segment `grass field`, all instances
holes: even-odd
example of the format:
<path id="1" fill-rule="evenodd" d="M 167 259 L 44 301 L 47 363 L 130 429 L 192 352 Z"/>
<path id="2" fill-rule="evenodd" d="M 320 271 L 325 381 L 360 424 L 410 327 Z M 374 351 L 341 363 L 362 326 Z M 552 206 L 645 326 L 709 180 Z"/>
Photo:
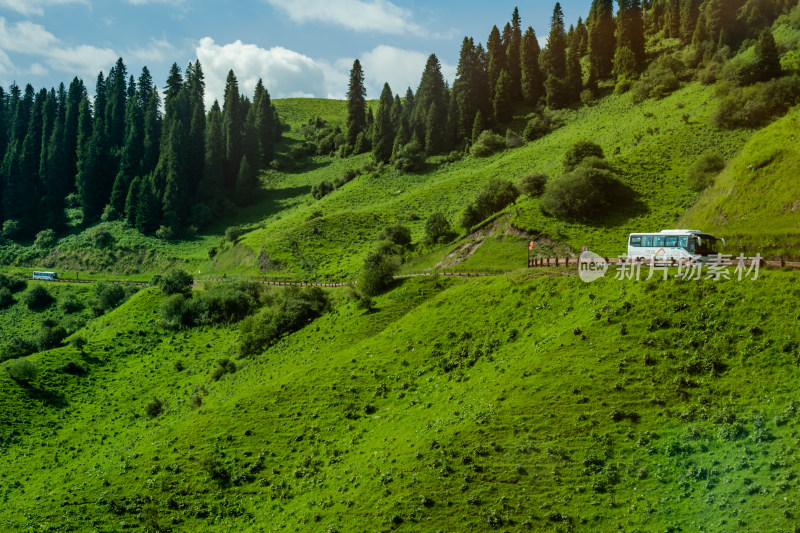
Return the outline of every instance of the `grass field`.
<path id="1" fill-rule="evenodd" d="M 652 530 L 791 529 L 798 497 L 797 424 L 798 339 L 793 301 L 800 295 L 794 274 L 763 271 L 759 281 L 641 282 L 606 280 L 587 285 L 556 268 L 508 278 L 459 280 L 440 278 L 406 280 L 377 301 L 377 311 L 364 314 L 337 291 L 334 310 L 255 358 L 235 359 L 236 328 L 214 327 L 171 332 L 158 327 L 159 288 L 146 289 L 81 332 L 89 341 L 83 353 L 71 346 L 29 357 L 41 368 L 39 380 L 22 387 L 0 372 L 0 477 L 4 502 L 0 525 L 5 530 L 123 529 L 128 527 L 224 530 L 294 529 L 335 530 L 452 530 L 456 516 L 459 529 L 609 530 L 618 528 Z M 234 359 L 237 369 L 215 382 L 209 375 L 223 356 Z M 70 359 L 87 368 L 85 376 L 68 375 L 59 370 Z M 156 396 L 163 404 L 163 415 L 150 419 L 144 409 Z"/>

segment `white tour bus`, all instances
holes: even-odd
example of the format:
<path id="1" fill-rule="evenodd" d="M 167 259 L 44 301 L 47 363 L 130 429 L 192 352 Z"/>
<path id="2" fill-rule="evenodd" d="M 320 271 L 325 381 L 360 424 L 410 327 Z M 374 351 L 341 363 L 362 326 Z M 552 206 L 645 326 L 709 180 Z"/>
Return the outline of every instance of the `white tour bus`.
<path id="1" fill-rule="evenodd" d="M 627 258 L 649 261 L 653 259 L 657 261 L 682 260 L 694 259 L 700 261 L 714 261 L 719 251 L 718 242 L 724 247 L 725 241 L 703 232 L 695 230 L 663 230 L 659 233 L 636 233 L 629 235 Z"/>
<path id="2" fill-rule="evenodd" d="M 37 280 L 48 280 L 53 281 L 58 280 L 57 273 L 53 272 L 34 271 L 33 274 L 32 279 Z"/>

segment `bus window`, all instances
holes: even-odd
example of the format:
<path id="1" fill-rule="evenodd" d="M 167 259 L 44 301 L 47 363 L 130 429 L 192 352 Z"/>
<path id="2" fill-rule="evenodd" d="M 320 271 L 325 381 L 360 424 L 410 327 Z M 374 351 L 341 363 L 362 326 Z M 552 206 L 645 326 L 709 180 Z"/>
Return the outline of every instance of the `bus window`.
<path id="1" fill-rule="evenodd" d="M 653 236 L 643 236 L 642 239 L 642 244 L 644 247 L 648 247 L 648 248 L 653 246 Z"/>
<path id="2" fill-rule="evenodd" d="M 677 245 L 678 237 L 674 236 L 670 236 L 665 238 L 665 242 L 664 246 L 667 247 L 676 247 Z"/>
<path id="3" fill-rule="evenodd" d="M 679 247 L 686 249 L 688 246 L 688 241 L 689 237 L 687 236 L 683 236 L 679 237 Z"/>
<path id="4" fill-rule="evenodd" d="M 656 236 L 654 239 L 654 246 L 659 248 L 664 246 L 664 237 L 662 236 Z"/>
<path id="5" fill-rule="evenodd" d="M 641 245 L 642 237 L 640 236 L 631 236 L 630 241 L 630 245 L 634 247 L 641 247 L 642 243 Z"/>
<path id="6" fill-rule="evenodd" d="M 691 253 L 695 253 L 697 248 L 697 243 L 696 239 L 693 237 L 689 239 L 689 243 L 688 250 Z"/>

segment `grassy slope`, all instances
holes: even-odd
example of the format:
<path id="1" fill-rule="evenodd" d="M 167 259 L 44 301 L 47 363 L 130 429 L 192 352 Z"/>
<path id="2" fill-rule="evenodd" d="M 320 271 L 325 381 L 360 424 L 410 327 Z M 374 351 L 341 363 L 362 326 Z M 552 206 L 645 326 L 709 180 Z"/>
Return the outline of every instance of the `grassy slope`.
<path id="1" fill-rule="evenodd" d="M 737 156 L 717 178 L 714 183 L 681 220 L 684 225 L 695 226 L 721 234 L 735 248 L 771 256 L 798 257 L 797 243 L 800 236 L 800 183 L 797 179 L 800 169 L 800 111 L 794 110 L 785 117 L 756 133 Z"/>
<path id="2" fill-rule="evenodd" d="M 578 140 L 591 139 L 599 143 L 619 170 L 621 178 L 639 194 L 640 210 L 612 215 L 598 226 L 562 222 L 542 216 L 536 199 L 518 202 L 519 214 L 512 208 L 513 223 L 533 234 L 541 234 L 566 241 L 574 250 L 586 245 L 602 254 L 622 254 L 626 234 L 631 231 L 655 231 L 672 226 L 697 197 L 685 186 L 685 175 L 693 159 L 710 147 L 717 147 L 730 159 L 753 132 L 739 130 L 731 132 L 711 127 L 708 119 L 714 108 L 713 89 L 691 84 L 665 99 L 632 106 L 629 95 L 605 97 L 597 106 L 564 112 L 565 126 L 536 142 L 483 159 L 467 158 L 417 174 L 400 173 L 387 168 L 377 178 L 365 173 L 318 202 L 310 197 L 311 186 L 325 179 L 332 181 L 347 168 L 368 163 L 368 154 L 348 161 L 314 158 L 312 163 L 287 172 L 267 171 L 264 179 L 270 189 L 266 196 L 279 199 L 266 210 L 262 228 L 247 234 L 242 243 L 253 251 L 242 263 L 242 272 L 256 273 L 257 256 L 263 245 L 265 252 L 282 266 L 284 275 L 304 278 L 331 275 L 336 278 L 351 278 L 358 269 L 369 246 L 384 225 L 399 221 L 410 226 L 415 240 L 422 238 L 426 216 L 441 209 L 455 225 L 463 208 L 489 179 L 500 178 L 515 180 L 532 171 L 543 171 L 554 177 L 562 172 L 561 159 L 568 147 Z M 526 239 L 509 238 L 503 243 L 494 243 L 497 253 L 487 254 L 484 262 L 479 254 L 469 263 L 473 269 L 502 267 L 506 258 L 517 258 L 508 270 L 524 263 Z M 324 105 L 314 100 L 314 111 L 322 113 Z M 334 114 L 337 103 L 331 102 L 327 114 Z M 218 261 L 226 261 L 225 250 Z M 413 222 L 411 214 L 422 217 Z M 232 250 L 239 258 L 242 250 Z"/>
<path id="3" fill-rule="evenodd" d="M 137 524 L 198 530 L 390 530 L 471 530 L 528 525 L 536 529 L 683 529 L 790 528 L 797 503 L 797 407 L 798 358 L 794 303 L 800 292 L 793 275 L 776 272 L 754 282 L 624 282 L 608 279 L 589 285 L 553 270 L 509 279 L 453 280 L 409 280 L 378 300 L 379 311 L 365 315 L 343 300 L 331 313 L 256 358 L 237 362 L 239 370 L 215 382 L 208 376 L 218 358 L 231 354 L 237 333 L 229 328 L 208 328 L 170 334 L 157 328 L 155 310 L 162 297 L 157 289 L 144 289 L 120 308 L 90 324 L 84 333 L 90 342 L 83 356 L 70 347 L 32 356 L 43 371 L 40 381 L 25 389 L 0 372 L 0 491 L 3 495 L 0 529 L 112 531 Z M 67 359 L 77 359 L 91 369 L 86 377 L 67 376 L 55 370 Z M 144 417 L 144 407 L 154 395 L 164 401 L 165 413 L 154 421 Z M 194 393 L 202 397 L 202 406 L 193 410 L 188 403 Z M 617 421 L 614 413 L 636 415 Z"/>

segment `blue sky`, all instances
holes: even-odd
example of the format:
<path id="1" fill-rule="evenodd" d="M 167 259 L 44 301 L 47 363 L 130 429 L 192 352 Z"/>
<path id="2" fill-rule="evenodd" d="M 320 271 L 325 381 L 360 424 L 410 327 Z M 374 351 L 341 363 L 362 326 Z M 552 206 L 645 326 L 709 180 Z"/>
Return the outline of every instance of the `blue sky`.
<path id="1" fill-rule="evenodd" d="M 200 59 L 206 75 L 208 103 L 221 96 L 227 71 L 233 67 L 243 92 L 250 93 L 260 76 L 274 97 L 306 96 L 342 98 L 346 91 L 348 72 L 357 56 L 364 66 L 369 99 L 377 97 L 384 82 L 388 81 L 395 93 L 404 93 L 407 86 L 416 89 L 427 55 L 436 52 L 446 77 L 452 82 L 463 36 L 471 36 L 484 43 L 493 24 L 503 29 L 517 3 L 500 1 L 338 0 L 219 0 L 212 2 L 186 0 L 0 0 L 0 84 L 7 86 L 12 82 L 50 88 L 79 75 L 93 93 L 95 77 L 100 70 L 107 72 L 119 56 L 123 57 L 129 72 L 137 77 L 145 64 L 161 87 L 173 61 L 183 69 L 191 60 Z M 523 28 L 532 25 L 541 39 L 546 38 L 554 3 L 537 1 L 519 5 Z M 567 0 L 562 2 L 567 26 L 588 13 L 590 0 Z"/>

